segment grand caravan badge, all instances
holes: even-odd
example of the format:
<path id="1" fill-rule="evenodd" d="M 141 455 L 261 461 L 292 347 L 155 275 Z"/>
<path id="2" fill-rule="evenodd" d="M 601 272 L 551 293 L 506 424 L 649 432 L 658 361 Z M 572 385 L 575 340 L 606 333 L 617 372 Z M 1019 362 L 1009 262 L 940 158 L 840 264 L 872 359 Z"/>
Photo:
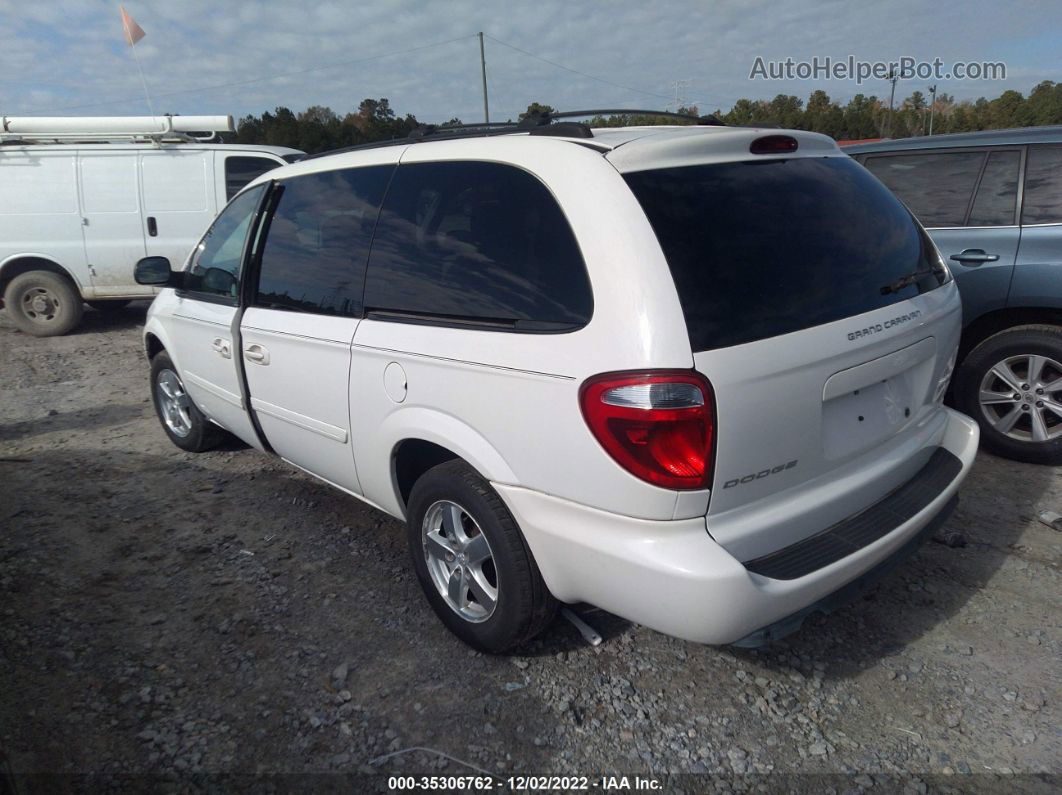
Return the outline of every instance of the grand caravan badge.
<path id="1" fill-rule="evenodd" d="M 918 318 L 922 314 L 920 310 L 911 310 L 910 312 L 903 314 L 880 323 L 874 324 L 864 328 L 849 332 L 846 337 L 851 341 L 876 334 Z"/>

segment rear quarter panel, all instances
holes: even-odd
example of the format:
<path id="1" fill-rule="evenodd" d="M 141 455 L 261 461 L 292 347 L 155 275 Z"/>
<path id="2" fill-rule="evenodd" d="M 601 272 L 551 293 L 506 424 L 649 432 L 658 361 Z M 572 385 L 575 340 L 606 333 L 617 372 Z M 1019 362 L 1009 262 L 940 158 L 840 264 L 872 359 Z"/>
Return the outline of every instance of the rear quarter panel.
<path id="1" fill-rule="evenodd" d="M 585 261 L 594 296 L 594 316 L 584 329 L 564 334 L 525 334 L 436 327 L 365 319 L 354 338 L 351 389 L 352 436 L 359 474 L 366 497 L 382 506 L 397 506 L 390 461 L 396 444 L 404 438 L 424 438 L 468 456 L 486 477 L 634 517 L 670 519 L 676 515 L 677 493 L 646 484 L 621 469 L 596 442 L 582 418 L 578 397 L 580 384 L 589 376 L 610 371 L 652 368 L 691 368 L 693 360 L 682 314 L 668 268 L 644 213 L 616 170 L 596 151 L 566 142 L 524 138 L 516 141 L 495 138 L 448 142 L 407 149 L 402 161 L 475 160 L 509 163 L 536 175 L 553 193 L 571 225 Z M 398 404 L 384 391 L 384 369 L 395 361 L 406 373 L 408 396 Z M 706 493 L 698 506 L 703 514 Z"/>

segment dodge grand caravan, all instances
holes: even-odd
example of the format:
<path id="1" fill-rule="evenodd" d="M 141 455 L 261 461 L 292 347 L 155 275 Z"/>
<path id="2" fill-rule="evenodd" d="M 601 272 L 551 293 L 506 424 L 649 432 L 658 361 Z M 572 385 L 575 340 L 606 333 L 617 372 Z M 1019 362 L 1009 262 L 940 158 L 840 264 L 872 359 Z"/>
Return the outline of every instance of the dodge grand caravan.
<path id="1" fill-rule="evenodd" d="M 886 188 L 824 135 L 703 126 L 599 129 L 547 120 L 539 127 L 435 135 L 303 160 L 260 177 L 232 200 L 177 272 L 161 257 L 140 261 L 137 279 L 165 287 L 151 307 L 144 334 L 156 410 L 166 434 L 182 450 L 207 450 L 225 431 L 406 522 L 414 569 L 432 608 L 454 633 L 477 648 L 498 652 L 525 641 L 549 623 L 559 602 L 587 602 L 663 632 L 698 642 L 757 644 L 797 628 L 803 616 L 897 559 L 947 516 L 976 453 L 978 425 L 943 405 L 959 338 L 961 306 L 949 269 L 922 228 Z"/>

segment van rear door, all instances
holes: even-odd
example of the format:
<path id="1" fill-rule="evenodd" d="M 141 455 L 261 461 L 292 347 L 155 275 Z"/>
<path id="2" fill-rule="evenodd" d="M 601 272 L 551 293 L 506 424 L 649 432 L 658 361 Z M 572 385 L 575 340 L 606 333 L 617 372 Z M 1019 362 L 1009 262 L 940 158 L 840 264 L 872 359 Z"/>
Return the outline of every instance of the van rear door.
<path id="1" fill-rule="evenodd" d="M 958 338 L 960 306 L 955 287 L 931 240 L 902 204 L 862 167 L 839 153 L 835 156 L 781 157 L 685 165 L 627 173 L 625 178 L 646 211 L 672 271 L 690 335 L 695 365 L 712 383 L 717 405 L 715 472 L 707 525 L 714 538 L 742 561 L 761 556 L 798 541 L 869 507 L 916 474 L 930 459 L 946 420 L 939 404 Z"/>

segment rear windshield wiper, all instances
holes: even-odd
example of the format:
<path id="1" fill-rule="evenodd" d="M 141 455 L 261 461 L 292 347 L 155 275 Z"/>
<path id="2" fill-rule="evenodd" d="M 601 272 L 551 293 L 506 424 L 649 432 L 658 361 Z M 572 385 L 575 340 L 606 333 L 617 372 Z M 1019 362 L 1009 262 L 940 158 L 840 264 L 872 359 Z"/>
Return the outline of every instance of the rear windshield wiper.
<path id="1" fill-rule="evenodd" d="M 920 270 L 904 275 L 895 281 L 880 288 L 881 295 L 887 295 L 896 292 L 918 282 L 922 278 L 939 274 L 938 270 L 934 268 Z"/>

